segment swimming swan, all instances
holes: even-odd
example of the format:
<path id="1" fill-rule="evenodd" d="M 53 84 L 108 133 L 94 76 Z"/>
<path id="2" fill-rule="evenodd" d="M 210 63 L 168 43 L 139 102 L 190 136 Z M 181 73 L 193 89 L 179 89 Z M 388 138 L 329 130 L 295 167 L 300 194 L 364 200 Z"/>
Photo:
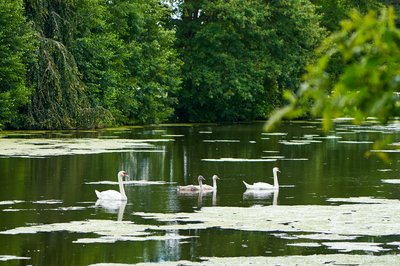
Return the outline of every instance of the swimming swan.
<path id="1" fill-rule="evenodd" d="M 262 190 L 277 190 L 279 189 L 278 178 L 277 173 L 281 171 L 279 169 L 278 167 L 274 167 L 273 169 L 274 185 L 262 182 L 257 182 L 252 185 L 249 184 L 244 181 L 243 182 L 245 185 L 247 189 Z"/>
<path id="2" fill-rule="evenodd" d="M 105 200 L 113 200 L 126 201 L 127 199 L 127 197 L 125 193 L 123 182 L 123 178 L 125 177 L 129 177 L 129 175 L 124 171 L 119 171 L 117 177 L 118 175 L 119 192 L 115 190 L 108 190 L 100 192 L 96 190 L 95 189 L 96 196 L 97 194 L 98 199 Z"/>
<path id="3" fill-rule="evenodd" d="M 201 175 L 198 176 L 198 181 L 199 185 L 194 185 L 178 186 L 177 189 L 178 191 L 183 192 L 193 192 L 202 191 L 203 187 L 202 181 L 206 179 Z"/>
<path id="4" fill-rule="evenodd" d="M 210 191 L 217 191 L 217 180 L 221 179 L 216 175 L 213 175 L 212 180 L 213 178 L 213 186 L 207 185 L 206 184 L 202 186 L 202 190 L 207 192 Z"/>

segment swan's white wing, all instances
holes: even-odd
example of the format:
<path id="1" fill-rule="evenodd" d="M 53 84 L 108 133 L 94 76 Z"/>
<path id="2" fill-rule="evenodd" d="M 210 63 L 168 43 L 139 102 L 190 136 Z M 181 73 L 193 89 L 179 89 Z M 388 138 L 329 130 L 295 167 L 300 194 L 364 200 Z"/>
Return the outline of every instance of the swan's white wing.
<path id="1" fill-rule="evenodd" d="M 100 192 L 96 190 L 97 191 L 95 191 L 98 198 L 98 199 L 105 200 L 122 200 L 122 197 L 120 192 L 113 190 L 108 190 Z"/>
<path id="2" fill-rule="evenodd" d="M 262 190 L 272 190 L 277 189 L 277 188 L 270 184 L 262 182 L 257 182 L 252 185 L 248 184 L 247 183 L 243 181 L 243 182 L 246 186 L 247 189 Z"/>

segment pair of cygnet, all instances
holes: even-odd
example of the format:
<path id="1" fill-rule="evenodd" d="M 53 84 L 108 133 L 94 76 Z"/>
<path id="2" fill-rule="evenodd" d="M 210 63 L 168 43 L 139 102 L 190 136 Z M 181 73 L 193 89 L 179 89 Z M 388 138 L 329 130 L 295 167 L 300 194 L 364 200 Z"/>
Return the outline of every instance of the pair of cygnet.
<path id="1" fill-rule="evenodd" d="M 194 192 L 201 191 L 206 192 L 217 191 L 217 180 L 221 179 L 216 175 L 213 175 L 212 180 L 213 178 L 213 186 L 207 185 L 208 184 L 203 184 L 203 181 L 205 181 L 205 178 L 201 175 L 198 176 L 198 181 L 199 185 L 194 185 L 178 186 L 177 189 L 180 192 Z"/>

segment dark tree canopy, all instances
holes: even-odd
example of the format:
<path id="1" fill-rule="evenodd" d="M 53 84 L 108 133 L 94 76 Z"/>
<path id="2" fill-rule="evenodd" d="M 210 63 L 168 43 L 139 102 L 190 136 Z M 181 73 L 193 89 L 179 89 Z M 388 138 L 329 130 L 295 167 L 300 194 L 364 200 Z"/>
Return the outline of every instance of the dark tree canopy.
<path id="1" fill-rule="evenodd" d="M 273 108 L 280 104 L 280 95 L 283 88 L 296 86 L 305 64 L 308 61 L 323 35 L 323 31 L 318 23 L 318 17 L 315 13 L 314 7 L 309 1 L 271 1 L 267 3 L 263 1 L 221 1 L 185 1 L 182 7 L 182 18 L 177 25 L 178 50 L 184 63 L 183 72 L 183 86 L 182 91 L 179 95 L 179 105 L 176 113 L 179 119 L 186 121 L 226 121 L 249 120 L 257 118 L 265 118 Z"/>

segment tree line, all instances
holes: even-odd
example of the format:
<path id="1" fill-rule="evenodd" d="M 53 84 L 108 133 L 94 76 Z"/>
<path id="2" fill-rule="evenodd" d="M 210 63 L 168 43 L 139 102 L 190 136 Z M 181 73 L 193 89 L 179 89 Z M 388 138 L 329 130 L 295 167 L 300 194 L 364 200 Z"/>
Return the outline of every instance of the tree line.
<path id="1" fill-rule="evenodd" d="M 50 129 L 95 128 L 119 125 L 161 123 L 166 122 L 245 121 L 267 118 L 274 109 L 282 105 L 282 92 L 286 89 L 295 91 L 299 88 L 306 65 L 316 60 L 315 50 L 329 34 L 338 30 L 341 22 L 355 9 L 364 14 L 369 10 L 377 10 L 384 6 L 396 4 L 396 1 L 361 0 L 347 1 L 300 0 L 296 1 L 230 0 L 31 0 L 0 0 L 0 128 Z"/>

